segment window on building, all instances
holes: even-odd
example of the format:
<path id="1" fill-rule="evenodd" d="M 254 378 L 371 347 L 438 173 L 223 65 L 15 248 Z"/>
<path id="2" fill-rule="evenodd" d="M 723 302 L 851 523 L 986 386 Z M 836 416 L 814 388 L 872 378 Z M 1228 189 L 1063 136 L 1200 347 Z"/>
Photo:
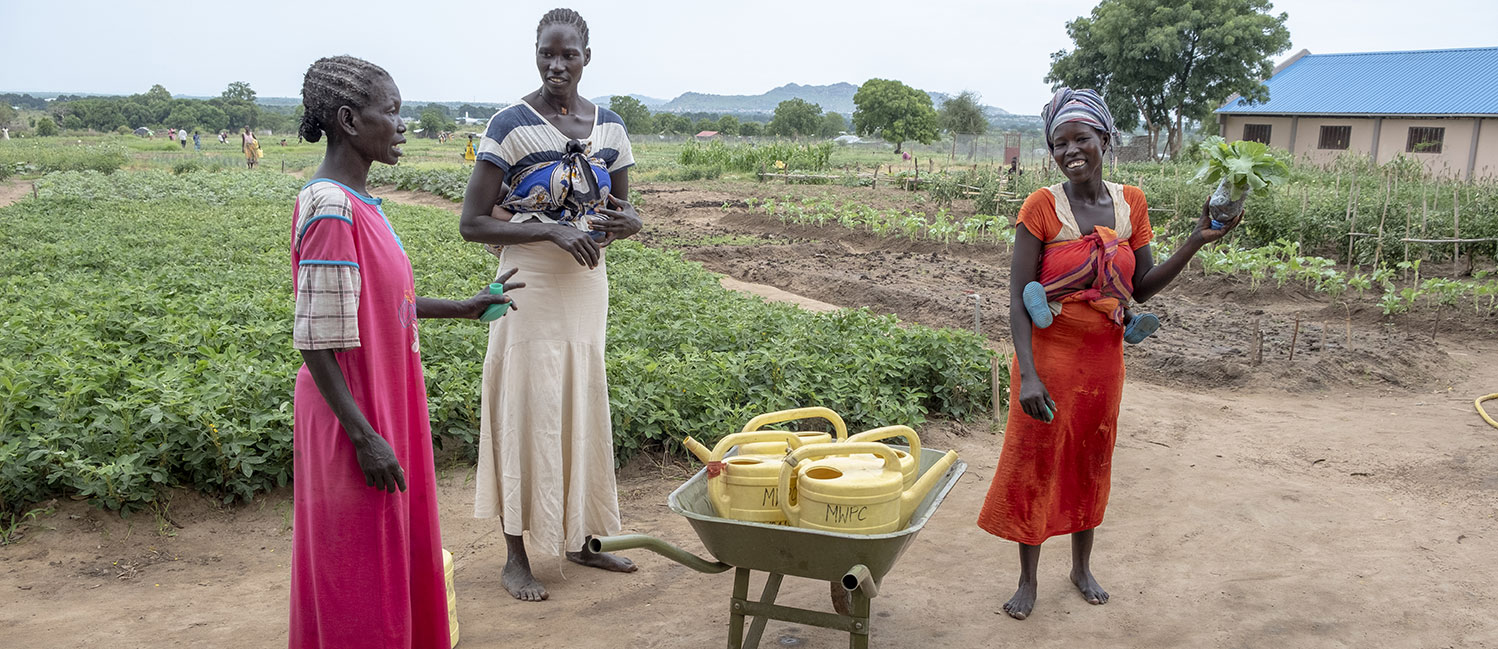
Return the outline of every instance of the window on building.
<path id="1" fill-rule="evenodd" d="M 1252 141 L 1269 144 L 1271 135 L 1271 125 L 1265 124 L 1244 124 L 1242 140 Z"/>
<path id="2" fill-rule="evenodd" d="M 1351 127 L 1349 126 L 1321 126 L 1318 149 L 1345 150 L 1349 148 Z"/>
<path id="3" fill-rule="evenodd" d="M 1409 127 L 1408 134 L 1406 152 L 1419 153 L 1441 153 L 1444 135 L 1444 127 Z"/>

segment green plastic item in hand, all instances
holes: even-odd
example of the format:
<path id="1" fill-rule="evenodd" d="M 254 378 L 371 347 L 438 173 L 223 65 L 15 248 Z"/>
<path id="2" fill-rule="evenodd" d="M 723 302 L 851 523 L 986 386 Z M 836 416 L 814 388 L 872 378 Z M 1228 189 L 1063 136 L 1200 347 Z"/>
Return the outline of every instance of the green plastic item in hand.
<path id="1" fill-rule="evenodd" d="M 479 319 L 482 322 L 491 322 L 498 319 L 507 313 L 510 306 L 509 302 L 493 304 L 489 305 Z M 503 284 L 499 283 L 491 283 L 489 286 L 489 293 L 495 295 L 502 295 L 504 291 Z"/>

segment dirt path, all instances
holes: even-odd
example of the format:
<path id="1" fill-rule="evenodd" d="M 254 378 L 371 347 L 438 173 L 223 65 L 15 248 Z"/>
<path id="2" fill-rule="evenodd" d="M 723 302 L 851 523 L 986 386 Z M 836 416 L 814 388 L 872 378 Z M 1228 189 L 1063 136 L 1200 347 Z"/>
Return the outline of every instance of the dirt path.
<path id="1" fill-rule="evenodd" d="M 1498 352 L 1489 339 L 1457 339 L 1400 350 L 1419 355 L 1409 366 L 1430 368 L 1402 383 L 1329 374 L 1317 389 L 1303 377 L 1337 367 L 1309 352 L 1278 368 L 1290 390 L 1268 388 L 1266 368 L 1247 370 L 1250 379 L 1214 385 L 1193 374 L 1160 384 L 1132 375 L 1125 392 L 1108 519 L 1099 530 L 1094 562 L 1098 578 L 1114 597 L 1106 607 L 1089 606 L 1067 585 L 1067 543 L 1053 539 L 1042 554 L 1038 609 L 1027 622 L 1011 621 L 999 611 L 1017 579 L 1014 548 L 973 526 L 1003 439 L 984 425 L 931 424 L 920 430 L 928 447 L 958 449 L 970 469 L 885 582 L 874 604 L 874 647 L 1073 647 L 1079 644 L 1132 647 L 1498 647 L 1498 618 L 1490 613 L 1498 593 L 1498 434 L 1473 413 L 1470 399 L 1498 389 Z M 283 489 L 244 507 L 222 509 L 191 493 L 176 496 L 164 519 L 145 511 L 124 519 L 76 502 L 59 503 L 18 544 L 0 547 L 0 628 L 6 629 L 5 647 L 284 647 L 286 642 L 290 499 Z M 535 557 L 535 568 L 552 592 L 552 601 L 530 605 L 510 599 L 498 585 L 504 545 L 493 522 L 472 519 L 472 469 L 458 464 L 438 473 L 445 545 L 455 553 L 463 647 L 713 647 L 725 641 L 731 575 L 702 575 L 645 552 L 631 552 L 642 571 L 632 575 L 601 573 L 551 558 Z M 641 459 L 620 473 L 624 530 L 654 534 L 700 553 L 701 547 L 686 522 L 666 508 L 665 495 L 689 474 L 686 469 Z M 882 257 L 859 257 L 841 245 L 825 248 L 838 277 L 809 296 L 835 304 L 881 296 L 857 276 L 938 274 L 959 263 L 939 254 L 937 265 L 891 266 L 905 254 L 931 259 L 929 251 L 894 251 Z M 695 213 L 673 232 L 651 231 L 649 236 L 700 237 L 708 226 L 739 237 L 773 234 L 803 242 L 769 246 L 760 254 L 785 266 L 820 263 L 814 254 L 796 256 L 791 245 L 817 245 L 808 238 L 725 225 L 715 217 Z M 935 279 L 891 287 L 890 310 L 910 319 L 960 322 L 971 310 L 922 307 L 911 296 L 926 290 L 935 304 L 951 298 Z M 765 646 L 843 647 L 846 636 L 810 627 L 770 623 Z M 825 585 L 793 579 L 783 588 L 782 604 L 824 607 Z M 1180 339 L 1163 338 L 1150 353 L 1197 348 L 1183 316 L 1175 323 Z M 1292 296 L 1254 306 L 1267 314 L 1319 308 Z M 1173 313 L 1210 309 L 1181 297 Z M 1360 336 L 1382 326 L 1353 322 Z"/>
<path id="2" fill-rule="evenodd" d="M 32 181 L 14 180 L 0 183 L 0 208 L 8 206 L 32 194 Z"/>

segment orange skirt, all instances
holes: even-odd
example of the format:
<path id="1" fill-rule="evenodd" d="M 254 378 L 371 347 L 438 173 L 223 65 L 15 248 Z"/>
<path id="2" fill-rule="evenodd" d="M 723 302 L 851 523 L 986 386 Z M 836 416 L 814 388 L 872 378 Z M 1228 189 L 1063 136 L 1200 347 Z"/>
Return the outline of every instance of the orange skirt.
<path id="1" fill-rule="evenodd" d="M 1044 383 L 1058 409 L 1051 424 L 1030 418 L 1019 406 L 1020 382 L 1017 361 L 1011 364 L 1010 408 L 999 462 L 977 525 L 998 537 L 1034 546 L 1050 537 L 1091 529 L 1101 524 L 1110 492 L 1111 462 L 1125 373 L 1122 354 L 1122 328 L 1085 303 L 1068 302 L 1049 328 L 1032 330 L 1032 346 L 1038 378 Z"/>

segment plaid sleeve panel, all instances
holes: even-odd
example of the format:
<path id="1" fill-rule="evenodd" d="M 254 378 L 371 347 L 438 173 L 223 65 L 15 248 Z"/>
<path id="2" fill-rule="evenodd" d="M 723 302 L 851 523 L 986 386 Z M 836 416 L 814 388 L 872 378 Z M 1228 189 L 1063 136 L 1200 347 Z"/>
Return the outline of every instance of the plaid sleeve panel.
<path id="1" fill-rule="evenodd" d="M 317 262 L 304 260 L 298 269 L 293 334 L 293 346 L 299 350 L 346 349 L 359 347 L 358 313 L 361 279 L 358 266 L 351 262 Z"/>

